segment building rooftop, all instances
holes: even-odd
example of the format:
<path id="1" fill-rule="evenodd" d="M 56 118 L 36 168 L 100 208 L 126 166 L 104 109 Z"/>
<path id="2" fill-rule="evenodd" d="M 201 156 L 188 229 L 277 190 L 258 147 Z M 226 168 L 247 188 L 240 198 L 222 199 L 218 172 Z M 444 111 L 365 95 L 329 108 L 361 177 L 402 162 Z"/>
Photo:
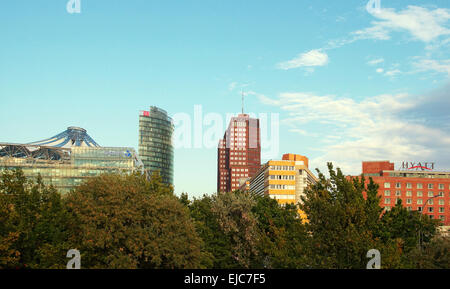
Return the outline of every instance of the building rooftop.
<path id="1" fill-rule="evenodd" d="M 85 129 L 78 127 L 72 126 L 67 128 L 67 130 L 50 138 L 43 140 L 35 142 L 29 143 L 28 145 L 42 146 L 62 148 L 70 148 L 75 146 L 96 147 L 100 147 L 87 133 Z"/>

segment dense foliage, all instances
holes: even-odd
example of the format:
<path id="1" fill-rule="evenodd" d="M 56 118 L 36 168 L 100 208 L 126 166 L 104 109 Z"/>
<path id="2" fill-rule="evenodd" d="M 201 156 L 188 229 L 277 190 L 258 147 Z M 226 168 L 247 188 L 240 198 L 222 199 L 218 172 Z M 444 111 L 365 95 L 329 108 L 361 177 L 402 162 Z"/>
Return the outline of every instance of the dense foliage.
<path id="1" fill-rule="evenodd" d="M 53 187 L 44 185 L 40 177 L 35 181 L 27 180 L 21 171 L 3 171 L 0 180 L 0 268 L 65 268 L 68 260 L 65 255 L 70 248 L 81 251 L 81 268 L 365 268 L 368 261 L 366 254 L 371 248 L 381 251 L 381 268 L 450 268 L 450 241 L 436 235 L 437 222 L 417 212 L 410 212 L 399 203 L 391 211 L 385 212 L 380 206 L 380 198 L 377 194 L 378 186 L 370 179 L 345 177 L 339 168 L 335 170 L 329 163 L 329 178 L 319 172 L 319 182 L 307 189 L 300 205 L 280 205 L 273 199 L 241 192 L 219 193 L 190 200 L 186 194 L 176 197 L 172 187 L 163 184 L 157 172 L 149 180 L 140 175 L 104 175 L 90 179 L 63 198 Z M 298 215 L 299 208 L 306 213 L 308 219 L 305 223 Z"/>

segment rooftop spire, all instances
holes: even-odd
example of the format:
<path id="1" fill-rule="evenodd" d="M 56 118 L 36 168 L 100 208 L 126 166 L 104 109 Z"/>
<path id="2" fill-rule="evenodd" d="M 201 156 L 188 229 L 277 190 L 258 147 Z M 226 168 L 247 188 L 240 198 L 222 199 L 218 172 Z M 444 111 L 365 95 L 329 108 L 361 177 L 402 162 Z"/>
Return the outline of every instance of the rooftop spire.
<path id="1" fill-rule="evenodd" d="M 244 94 L 243 90 L 241 90 L 242 98 L 242 114 L 244 114 Z"/>

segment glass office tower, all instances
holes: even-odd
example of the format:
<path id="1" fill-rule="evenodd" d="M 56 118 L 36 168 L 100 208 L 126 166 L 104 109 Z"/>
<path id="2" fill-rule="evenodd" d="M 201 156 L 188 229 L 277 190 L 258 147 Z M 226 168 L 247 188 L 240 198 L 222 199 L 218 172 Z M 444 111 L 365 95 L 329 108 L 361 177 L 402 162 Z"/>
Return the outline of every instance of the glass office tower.
<path id="1" fill-rule="evenodd" d="M 162 177 L 164 183 L 173 185 L 173 173 L 174 151 L 172 141 L 172 137 L 174 129 L 173 121 L 167 114 L 167 112 L 159 108 L 152 106 L 149 111 L 141 111 L 139 118 L 139 155 L 144 165 L 145 170 L 151 175 L 153 171 L 159 171 Z"/>

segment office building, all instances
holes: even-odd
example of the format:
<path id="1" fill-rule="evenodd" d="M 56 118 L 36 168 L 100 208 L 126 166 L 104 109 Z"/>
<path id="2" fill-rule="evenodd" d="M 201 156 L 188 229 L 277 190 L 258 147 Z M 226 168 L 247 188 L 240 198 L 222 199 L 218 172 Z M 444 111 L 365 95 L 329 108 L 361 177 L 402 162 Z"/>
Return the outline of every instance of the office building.
<path id="1" fill-rule="evenodd" d="M 318 180 L 316 176 L 309 170 L 309 161 L 307 157 L 294 154 L 284 154 L 281 160 L 271 160 L 264 164 L 253 177 L 246 181 L 242 181 L 240 189 L 261 196 L 266 195 L 276 200 L 281 204 L 296 204 L 300 203 L 306 189 L 310 185 L 315 184 Z M 306 217 L 303 212 L 299 211 L 302 218 Z"/>
<path id="2" fill-rule="evenodd" d="M 251 177 L 259 170 L 261 162 L 261 155 L 260 132 L 259 119 L 250 118 L 249 114 L 240 114 L 236 117 L 232 117 L 223 138 L 219 141 L 218 150 L 217 192 L 230 192 L 239 188 L 240 180 Z"/>
<path id="3" fill-rule="evenodd" d="M 146 172 L 150 175 L 155 171 L 159 171 L 162 177 L 164 183 L 173 185 L 173 174 L 174 150 L 172 141 L 172 137 L 174 130 L 173 120 L 168 116 L 167 112 L 159 108 L 152 106 L 149 111 L 141 111 L 139 118 L 139 155 L 144 165 Z"/>
<path id="4" fill-rule="evenodd" d="M 7 169 L 14 169 L 21 168 L 27 178 L 36 179 L 40 173 L 44 183 L 48 185 L 52 185 L 63 195 L 82 183 L 88 178 L 107 173 L 124 173 L 129 174 L 137 171 L 143 173 L 143 165 L 133 148 L 105 147 L 100 147 L 87 133 L 85 129 L 74 127 L 69 127 L 66 131 L 46 140 L 25 144 L 0 143 L 0 170 Z"/>
<path id="5" fill-rule="evenodd" d="M 427 215 L 431 218 L 441 220 L 445 226 L 450 226 L 450 172 L 442 172 L 434 171 L 434 163 L 402 163 L 399 170 L 395 170 L 395 164 L 388 161 L 367 161 L 362 163 L 362 172 L 365 177 L 371 177 L 379 186 L 379 194 L 381 198 L 381 206 L 388 210 L 395 206 L 398 199 L 402 200 L 402 205 L 409 210 L 419 211 Z"/>

